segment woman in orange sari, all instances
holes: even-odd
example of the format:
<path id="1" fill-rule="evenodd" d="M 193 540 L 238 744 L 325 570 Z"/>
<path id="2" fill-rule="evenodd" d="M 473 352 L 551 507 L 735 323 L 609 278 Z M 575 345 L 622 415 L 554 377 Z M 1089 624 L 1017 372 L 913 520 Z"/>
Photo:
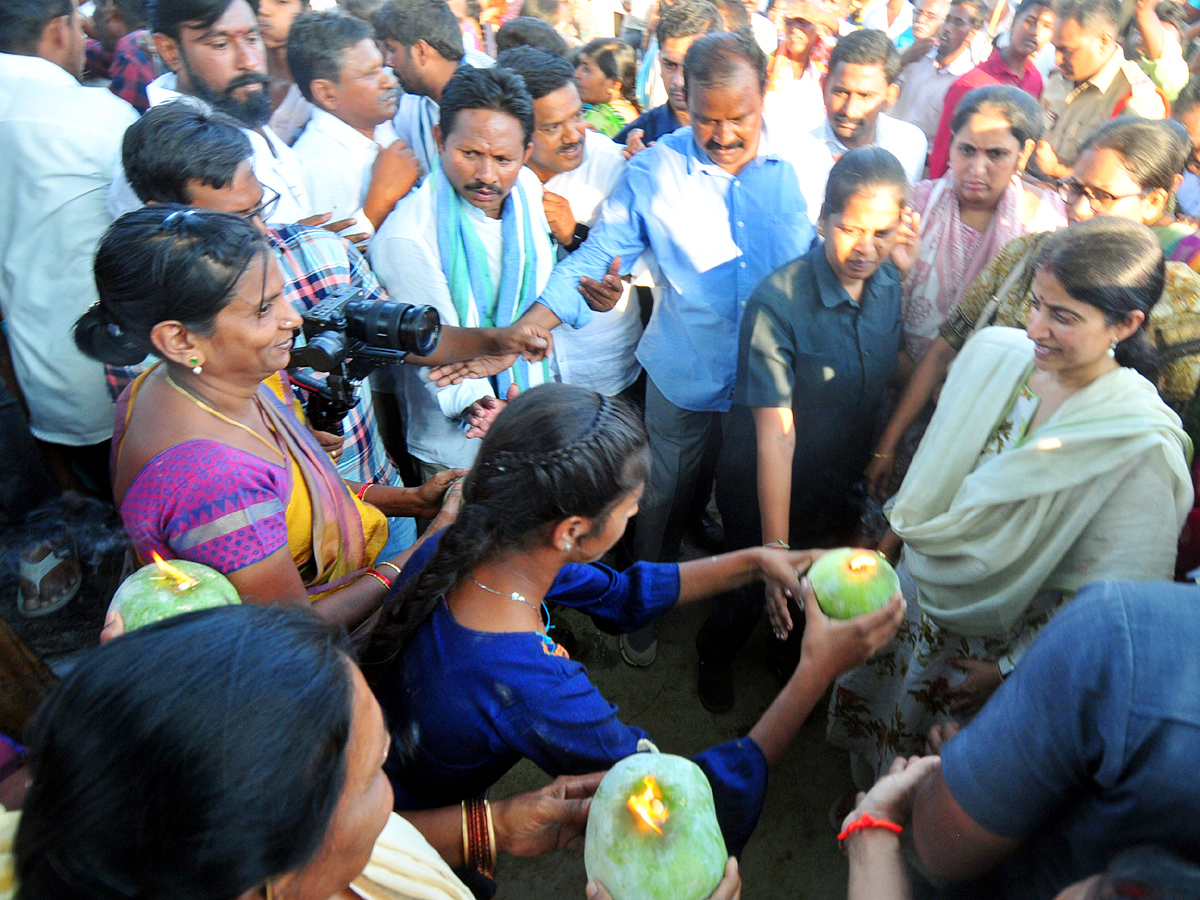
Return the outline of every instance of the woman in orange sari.
<path id="1" fill-rule="evenodd" d="M 375 610 L 410 551 L 379 559 L 388 537 L 386 516 L 437 516 L 443 493 L 460 472 L 445 473 L 418 489 L 347 484 L 305 426 L 284 379 L 299 316 L 282 295 L 282 276 L 267 244 L 255 225 L 238 216 L 157 204 L 129 214 L 113 224 L 101 242 L 94 265 L 100 300 L 77 323 L 75 341 L 89 356 L 116 365 L 133 364 L 152 352 L 162 360 L 131 384 L 118 404 L 112 463 L 114 496 L 137 555 L 146 562 L 154 555 L 198 561 L 225 573 L 245 601 L 308 604 L 327 619 L 353 626 Z M 370 505 L 360 498 L 370 486 Z"/>

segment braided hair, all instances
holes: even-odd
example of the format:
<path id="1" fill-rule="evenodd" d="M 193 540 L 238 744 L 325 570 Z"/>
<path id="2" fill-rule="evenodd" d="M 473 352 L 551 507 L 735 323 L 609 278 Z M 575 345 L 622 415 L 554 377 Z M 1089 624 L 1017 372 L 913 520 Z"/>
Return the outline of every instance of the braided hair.
<path id="1" fill-rule="evenodd" d="M 463 502 L 456 521 L 441 536 L 437 549 L 416 577 L 397 587 L 387 598 L 360 660 L 369 680 L 379 680 L 438 603 L 485 560 L 529 549 L 545 539 L 559 522 L 574 515 L 592 519 L 594 532 L 602 531 L 614 506 L 645 481 L 649 463 L 647 435 L 637 411 L 631 406 L 579 386 L 551 383 L 534 388 L 513 401 L 491 426 L 464 486 Z"/>

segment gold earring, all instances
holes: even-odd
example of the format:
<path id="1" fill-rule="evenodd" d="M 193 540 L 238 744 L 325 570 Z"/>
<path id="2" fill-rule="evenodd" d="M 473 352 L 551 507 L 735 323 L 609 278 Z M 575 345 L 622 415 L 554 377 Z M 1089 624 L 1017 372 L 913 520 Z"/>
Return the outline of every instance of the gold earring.
<path id="1" fill-rule="evenodd" d="M 269 881 L 265 883 L 265 900 L 274 900 L 273 885 Z"/>
<path id="2" fill-rule="evenodd" d="M 192 367 L 192 372 L 197 376 L 202 373 L 202 368 L 197 357 L 194 356 L 189 359 L 189 363 Z"/>

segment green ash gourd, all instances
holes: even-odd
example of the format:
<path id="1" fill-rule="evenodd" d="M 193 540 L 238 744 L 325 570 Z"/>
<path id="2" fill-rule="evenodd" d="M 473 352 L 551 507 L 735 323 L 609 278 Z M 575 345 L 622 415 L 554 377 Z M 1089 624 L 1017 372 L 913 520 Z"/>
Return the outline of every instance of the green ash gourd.
<path id="1" fill-rule="evenodd" d="M 899 588 L 898 576 L 884 557 L 874 551 L 851 548 L 838 548 L 825 553 L 812 565 L 807 574 L 820 607 L 828 617 L 839 619 L 848 619 L 872 612 L 886 605 Z"/>
<path id="2" fill-rule="evenodd" d="M 240 604 L 240 598 L 232 584 L 220 573 L 205 565 L 189 561 L 175 560 L 160 567 L 156 562 L 145 566 L 126 579 L 119 587 L 108 610 L 120 612 L 127 632 L 161 620 L 188 612 L 212 607 Z"/>
<path id="3" fill-rule="evenodd" d="M 702 770 L 687 758 L 655 752 L 637 752 L 614 765 L 602 781 L 593 799 L 586 829 L 585 862 L 587 877 L 601 882 L 615 900 L 701 900 L 710 896 L 723 876 L 728 853 L 716 817 L 711 787 Z"/>

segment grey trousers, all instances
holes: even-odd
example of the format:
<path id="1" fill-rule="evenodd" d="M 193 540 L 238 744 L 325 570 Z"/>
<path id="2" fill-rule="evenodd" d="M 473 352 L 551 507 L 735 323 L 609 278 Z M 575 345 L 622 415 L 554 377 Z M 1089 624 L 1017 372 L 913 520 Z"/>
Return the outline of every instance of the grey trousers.
<path id="1" fill-rule="evenodd" d="M 703 456 L 711 431 L 720 427 L 721 413 L 711 411 L 697 412 L 678 407 L 664 397 L 652 379 L 647 379 L 645 421 L 648 432 L 651 457 L 650 475 L 639 508 L 633 540 L 633 552 L 636 559 L 644 561 L 673 561 L 678 555 L 681 538 L 690 511 Z"/>

